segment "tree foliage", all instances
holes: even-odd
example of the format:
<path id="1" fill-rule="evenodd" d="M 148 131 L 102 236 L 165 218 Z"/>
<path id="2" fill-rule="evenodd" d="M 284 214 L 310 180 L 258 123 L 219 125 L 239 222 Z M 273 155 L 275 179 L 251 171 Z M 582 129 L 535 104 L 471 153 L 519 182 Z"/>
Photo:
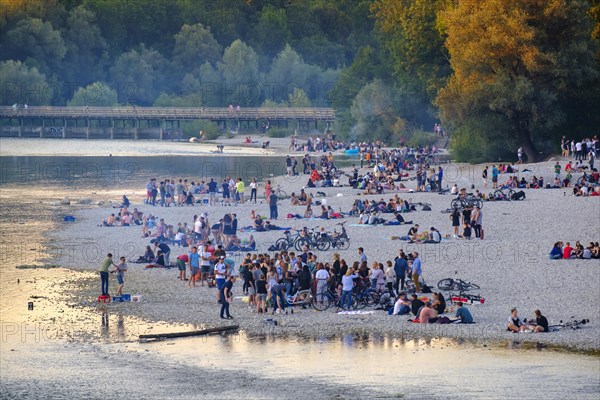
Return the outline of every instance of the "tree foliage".
<path id="1" fill-rule="evenodd" d="M 446 45 L 450 55 L 453 74 L 448 83 L 439 93 L 437 100 L 443 120 L 450 122 L 452 126 L 465 128 L 477 121 L 493 121 L 493 125 L 474 124 L 484 128 L 477 134 L 484 135 L 501 132 L 503 137 L 514 139 L 522 146 L 529 160 L 537 160 L 539 156 L 536 144 L 555 128 L 561 126 L 565 120 L 564 96 L 595 78 L 597 73 L 590 41 L 593 24 L 587 13 L 586 0 L 515 0 L 508 2 L 501 0 L 489 0 L 485 2 L 461 2 L 445 10 L 441 18 L 447 33 Z"/>
<path id="2" fill-rule="evenodd" d="M 34 67 L 29 67 L 18 61 L 10 61 L 0 62 L 0 73 L 1 105 L 12 105 L 16 103 L 32 105 L 40 105 L 49 104 L 54 94 L 53 88 L 47 84 L 45 75 L 41 73 Z"/>
<path id="3" fill-rule="evenodd" d="M 69 106 L 113 106 L 118 104 L 117 92 L 111 88 L 106 84 L 102 82 L 95 82 L 83 88 L 79 88 L 74 94 L 72 99 L 66 104 Z"/>

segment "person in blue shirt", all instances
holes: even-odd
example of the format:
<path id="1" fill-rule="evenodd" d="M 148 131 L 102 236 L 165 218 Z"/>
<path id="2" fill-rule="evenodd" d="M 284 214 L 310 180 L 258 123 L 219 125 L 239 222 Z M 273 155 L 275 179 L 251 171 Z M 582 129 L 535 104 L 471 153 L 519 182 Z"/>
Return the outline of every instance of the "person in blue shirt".
<path id="1" fill-rule="evenodd" d="M 418 252 L 413 252 L 414 262 L 413 260 L 412 269 L 412 278 L 415 285 L 416 294 L 417 293 L 419 293 L 421 288 L 420 285 L 420 276 L 422 275 L 421 260 L 420 260 Z"/>
<path id="2" fill-rule="evenodd" d="M 217 186 L 218 186 L 217 182 L 215 182 L 213 178 L 211 178 L 209 184 L 208 182 L 209 200 L 209 204 L 211 205 L 215 205 L 216 200 Z"/>
<path id="3" fill-rule="evenodd" d="M 404 290 L 406 274 L 408 269 L 408 264 L 406 254 L 401 250 L 400 250 L 398 258 L 396 258 L 394 266 L 395 276 L 396 274 L 395 283 L 395 288 L 396 292 L 402 291 Z"/>
<path id="4" fill-rule="evenodd" d="M 563 252 L 561 244 L 561 242 L 556 242 L 553 247 L 550 253 L 549 254 L 549 258 L 553 260 L 558 259 L 562 259 L 563 257 Z"/>
<path id="5" fill-rule="evenodd" d="M 458 318 L 454 321 L 457 323 L 463 323 L 467 324 L 474 323 L 473 318 L 469 310 L 465 307 L 464 307 L 462 302 L 457 302 L 456 304 L 458 308 L 457 309 L 455 315 L 456 318 Z"/>
<path id="6" fill-rule="evenodd" d="M 443 171 L 442 167 L 440 165 L 438 168 L 437 177 L 438 183 L 437 181 L 438 190 L 441 191 L 442 189 Z"/>

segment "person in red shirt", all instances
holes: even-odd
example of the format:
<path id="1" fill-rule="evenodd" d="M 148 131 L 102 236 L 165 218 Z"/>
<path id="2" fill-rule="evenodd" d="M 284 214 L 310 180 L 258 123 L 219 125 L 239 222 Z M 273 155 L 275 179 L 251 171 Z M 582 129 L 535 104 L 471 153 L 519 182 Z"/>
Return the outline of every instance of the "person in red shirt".
<path id="1" fill-rule="evenodd" d="M 563 249 L 563 258 L 565 259 L 569 259 L 571 258 L 571 254 L 573 250 L 573 248 L 571 247 L 569 242 L 567 242 L 565 247 Z"/>

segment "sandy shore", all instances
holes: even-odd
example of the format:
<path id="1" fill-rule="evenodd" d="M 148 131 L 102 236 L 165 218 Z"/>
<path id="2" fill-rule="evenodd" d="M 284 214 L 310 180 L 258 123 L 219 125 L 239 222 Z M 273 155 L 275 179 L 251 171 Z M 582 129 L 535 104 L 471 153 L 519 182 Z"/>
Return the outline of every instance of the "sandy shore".
<path id="1" fill-rule="evenodd" d="M 399 250 L 417 251 L 422 255 L 424 280 L 433 287 L 442 278 L 457 276 L 480 285 L 481 289 L 475 292 L 486 298 L 485 304 L 469 306 L 477 324 L 470 325 L 421 325 L 407 322 L 407 316 L 391 317 L 381 310 L 365 315 L 338 315 L 333 307 L 324 312 L 295 308 L 293 314 L 275 316 L 279 323 L 277 327 L 266 324 L 264 314 L 255 314 L 241 298 L 236 298 L 230 309 L 236 323 L 250 335 L 274 332 L 279 335 L 297 335 L 313 337 L 351 332 L 364 333 L 373 332 L 402 336 L 441 336 L 489 341 L 498 340 L 530 341 L 596 351 L 600 349 L 600 308 L 596 305 L 600 294 L 599 260 L 569 260 L 549 261 L 548 252 L 557 240 L 587 243 L 600 240 L 600 198 L 577 198 L 562 190 L 526 189 L 527 200 L 519 202 L 485 202 L 483 209 L 484 241 L 449 239 L 438 245 L 409 244 L 390 237 L 406 235 L 409 226 L 348 226 L 351 247 L 339 254 L 350 264 L 357 259 L 357 248 L 363 246 L 370 262 L 392 260 Z M 144 296 L 142 302 L 109 305 L 123 313 L 152 320 L 213 326 L 230 323 L 220 319 L 215 290 L 201 287 L 189 289 L 177 277 L 177 270 L 144 269 L 142 264 L 129 264 L 125 292 Z M 78 220 L 49 235 L 52 246 L 62 250 L 53 262 L 75 270 L 95 271 L 107 251 L 132 260 L 142 253 L 149 240 L 141 238 L 140 227 L 104 228 L 97 225 L 114 210 L 97 206 L 73 211 Z M 246 204 L 235 207 L 217 206 L 166 208 L 147 206 L 137 197 L 130 198 L 138 209 L 165 219 L 168 224 L 191 223 L 193 215 L 208 211 L 211 222 L 228 212 L 236 211 L 240 226 L 249 225 L 251 209 L 268 216 L 268 206 L 261 201 L 262 189 L 259 189 L 259 204 Z M 533 310 L 540 308 L 551 324 L 572 317 L 590 319 L 590 324 L 579 330 L 564 329 L 549 334 L 509 333 L 504 329 L 512 307 L 519 308 L 521 318 L 533 318 Z M 449 214 L 440 212 L 449 207 L 452 196 L 432 193 L 399 193 L 399 197 L 432 204 L 432 211 L 418 211 L 405 214 L 405 219 L 412 220 L 424 229 L 434 226 L 444 235 L 452 232 Z M 476 188 L 488 193 L 492 190 L 481 188 L 481 165 L 447 164 L 445 168 L 448 183 L 466 187 L 473 183 Z M 336 210 L 348 211 L 356 198 L 390 199 L 395 193 L 390 192 L 380 196 L 363 196 L 349 187 L 317 189 L 326 193 L 328 203 Z M 87 279 L 82 287 L 73 293 L 73 302 L 93 301 L 99 291 L 99 279 Z M 305 226 L 324 226 L 332 230 L 338 220 L 278 220 L 277 225 L 298 228 Z M 283 232 L 252 233 L 257 241 L 257 252 L 264 252 Z M 307 179 L 303 177 L 277 178 L 276 183 L 289 193 L 299 190 Z M 554 161 L 523 166 L 549 181 Z M 290 213 L 302 213 L 304 208 L 291 206 L 288 201 L 282 201 L 279 207 L 280 217 Z M 332 251 L 318 254 L 318 260 L 333 262 Z M 184 248 L 172 247 L 171 259 L 185 252 Z M 239 280 L 234 287 L 234 294 L 240 297 L 242 284 Z M 117 281 L 111 278 L 110 291 L 114 293 Z M 242 232 L 239 237 L 246 239 L 251 234 Z M 111 199 L 93 197 L 94 202 Z M 407 187 L 415 186 L 415 181 L 408 181 Z M 131 188 L 139 194 L 141 188 Z M 348 219 L 349 225 L 357 221 Z"/>

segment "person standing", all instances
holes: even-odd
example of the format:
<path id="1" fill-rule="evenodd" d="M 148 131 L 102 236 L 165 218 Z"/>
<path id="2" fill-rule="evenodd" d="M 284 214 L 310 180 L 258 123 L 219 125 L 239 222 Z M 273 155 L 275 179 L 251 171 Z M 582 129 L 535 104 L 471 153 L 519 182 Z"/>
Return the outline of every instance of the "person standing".
<path id="1" fill-rule="evenodd" d="M 342 294 L 339 306 L 340 308 L 349 310 L 351 308 L 352 300 L 352 294 L 354 279 L 359 277 L 357 274 L 353 274 L 353 269 L 349 268 L 348 269 L 343 277 L 342 275 L 341 284 L 342 282 Z"/>
<path id="2" fill-rule="evenodd" d="M 217 297 L 218 302 L 224 301 L 221 291 L 226 282 L 226 278 L 227 268 L 224 261 L 224 256 L 220 256 L 219 260 L 215 264 L 214 270 L 216 285 L 218 290 Z"/>
<path id="3" fill-rule="evenodd" d="M 396 259 L 394 264 L 395 280 L 395 289 L 397 293 L 404 290 L 406 274 L 408 269 L 407 255 L 402 251 L 404 250 L 400 250 L 399 255 Z"/>
<path id="4" fill-rule="evenodd" d="M 199 272 L 199 266 L 200 258 L 195 245 L 191 250 L 191 251 L 188 255 L 188 262 L 190 273 L 190 278 L 188 282 L 188 289 L 192 284 L 195 288 L 196 284 L 197 276 Z"/>
<path id="5" fill-rule="evenodd" d="M 209 205 L 215 205 L 216 203 L 216 199 L 217 187 L 218 185 L 216 181 L 214 181 L 214 178 L 211 178 L 209 184 L 208 182 L 209 200 Z"/>
<path id="6" fill-rule="evenodd" d="M 219 290 L 221 301 L 221 306 L 220 317 L 223 319 L 233 319 L 229 311 L 231 302 L 233 298 L 232 291 L 233 284 L 235 281 L 235 276 L 229 275 L 220 291 Z"/>
<path id="7" fill-rule="evenodd" d="M 208 276 L 210 271 L 212 255 L 209 250 L 208 244 L 205 244 L 203 250 L 200 254 L 200 280 L 201 286 L 204 286 L 204 281 L 206 281 L 208 286 Z"/>
<path id="8" fill-rule="evenodd" d="M 273 220 L 277 220 L 278 216 L 278 205 L 277 207 L 278 196 L 273 192 L 271 192 L 268 198 L 270 213 L 270 219 Z"/>
<path id="9" fill-rule="evenodd" d="M 238 181 L 235 187 L 236 189 L 236 201 L 238 201 L 238 199 L 241 204 L 244 204 L 244 197 L 245 185 L 242 179 L 243 178 L 238 178 Z"/>
<path id="10" fill-rule="evenodd" d="M 251 203 L 253 199 L 255 204 L 257 203 L 257 189 L 258 185 L 255 178 L 253 178 L 250 184 L 251 191 L 250 200 Z"/>
<path id="11" fill-rule="evenodd" d="M 492 168 L 492 187 L 493 189 L 497 189 L 498 187 L 498 183 L 499 171 L 496 165 L 495 164 Z"/>
<path id="12" fill-rule="evenodd" d="M 108 253 L 106 258 L 101 262 L 99 270 L 101 281 L 101 293 L 104 297 L 109 295 L 108 291 L 109 281 L 108 282 L 109 276 L 109 268 L 111 265 L 118 268 L 116 263 L 114 263 L 112 254 Z"/>
<path id="13" fill-rule="evenodd" d="M 483 171 L 482 173 L 483 187 L 486 188 L 487 188 L 488 170 L 488 166 L 486 166 Z"/>
<path id="14" fill-rule="evenodd" d="M 518 157 L 518 161 L 517 164 L 522 164 L 523 162 L 523 150 L 522 146 L 518 148 L 517 153 Z"/>
<path id="15" fill-rule="evenodd" d="M 416 293 L 419 293 L 421 288 L 420 285 L 420 278 L 422 274 L 422 267 L 418 252 L 413 252 L 413 256 L 414 258 L 412 266 L 412 278 L 415 285 L 416 291 Z"/>
<path id="16" fill-rule="evenodd" d="M 364 249 L 363 247 L 359 247 L 358 250 L 359 260 L 359 264 L 362 264 L 363 262 L 367 263 L 367 257 L 365 253 L 364 254 Z"/>
<path id="17" fill-rule="evenodd" d="M 116 296 L 121 296 L 122 294 L 122 290 L 124 283 L 124 274 L 127 270 L 126 258 L 124 257 L 120 257 L 120 262 L 112 272 L 117 274 L 117 281 L 119 286 L 118 287 L 116 292 Z"/>
<path id="18" fill-rule="evenodd" d="M 437 175 L 437 179 L 438 191 L 441 191 L 442 189 L 443 174 L 443 170 L 441 166 L 439 166 L 438 169 Z"/>
<path id="19" fill-rule="evenodd" d="M 480 207 L 476 207 L 472 215 L 471 216 L 471 225 L 475 232 L 475 237 L 479 239 L 482 239 L 481 230 L 482 232 L 482 211 Z"/>

